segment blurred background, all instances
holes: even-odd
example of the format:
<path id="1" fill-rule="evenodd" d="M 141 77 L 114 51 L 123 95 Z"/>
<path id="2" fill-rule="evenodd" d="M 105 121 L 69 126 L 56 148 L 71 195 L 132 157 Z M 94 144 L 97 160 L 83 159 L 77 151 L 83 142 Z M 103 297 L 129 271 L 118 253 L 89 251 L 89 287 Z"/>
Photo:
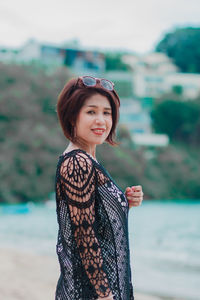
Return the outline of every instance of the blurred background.
<path id="1" fill-rule="evenodd" d="M 200 7 L 199 0 L 179 0 L 175 1 L 141 0 L 117 2 L 112 0 L 96 2 L 90 0 L 69 2 L 61 0 L 53 1 L 29 1 L 19 0 L 15 3 L 10 0 L 0 2 L 0 195 L 0 269 L 3 277 L 0 283 L 0 295 L 5 300 L 53 300 L 59 273 L 59 267 L 55 251 L 58 227 L 56 217 L 54 185 L 56 167 L 58 158 L 67 146 L 67 142 L 59 126 L 56 114 L 56 105 L 58 94 L 69 79 L 81 75 L 91 75 L 97 77 L 104 77 L 113 81 L 121 100 L 120 122 L 117 131 L 117 140 L 121 143 L 119 147 L 111 147 L 106 144 L 101 145 L 97 151 L 97 156 L 118 184 L 124 189 L 128 186 L 142 184 L 145 197 L 142 206 L 133 208 L 129 211 L 129 226 L 132 274 L 136 300 L 172 299 L 177 300 L 196 300 L 200 299 L 200 154 Z"/>

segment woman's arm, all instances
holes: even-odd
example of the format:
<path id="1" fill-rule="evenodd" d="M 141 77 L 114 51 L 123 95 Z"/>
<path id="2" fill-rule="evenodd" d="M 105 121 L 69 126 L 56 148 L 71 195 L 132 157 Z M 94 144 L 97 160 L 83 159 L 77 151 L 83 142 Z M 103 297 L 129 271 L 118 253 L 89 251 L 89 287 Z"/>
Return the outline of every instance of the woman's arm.
<path id="1" fill-rule="evenodd" d="M 69 206 L 71 220 L 73 232 L 79 254 L 86 274 L 94 288 L 99 299 L 113 299 L 107 276 L 103 264 L 103 258 L 100 245 L 96 233 L 95 210 L 95 188 L 96 180 L 94 167 L 92 162 L 87 155 L 80 153 L 82 154 L 77 154 L 73 157 L 66 158 L 61 166 L 60 173 L 64 193 Z"/>

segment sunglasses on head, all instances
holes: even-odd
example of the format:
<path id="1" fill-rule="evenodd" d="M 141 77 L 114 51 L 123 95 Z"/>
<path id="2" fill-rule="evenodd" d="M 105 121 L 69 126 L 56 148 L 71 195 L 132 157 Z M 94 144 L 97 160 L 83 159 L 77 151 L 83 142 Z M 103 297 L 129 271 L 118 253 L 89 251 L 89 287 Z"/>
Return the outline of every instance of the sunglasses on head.
<path id="1" fill-rule="evenodd" d="M 79 78 L 86 87 L 95 87 L 99 85 L 105 89 L 109 91 L 113 91 L 114 89 L 114 83 L 106 79 L 102 78 L 97 78 L 90 76 L 81 76 L 83 77 L 79 77 Z"/>

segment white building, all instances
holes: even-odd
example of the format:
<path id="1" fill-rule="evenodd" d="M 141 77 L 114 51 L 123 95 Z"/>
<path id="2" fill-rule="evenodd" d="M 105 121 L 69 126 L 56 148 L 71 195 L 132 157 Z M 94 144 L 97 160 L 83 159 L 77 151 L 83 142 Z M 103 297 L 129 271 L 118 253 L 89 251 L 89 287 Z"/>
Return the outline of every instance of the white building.
<path id="1" fill-rule="evenodd" d="M 36 41 L 31 39 L 26 43 L 25 43 L 23 47 L 20 48 L 17 59 L 16 58 L 17 62 L 21 62 L 25 63 L 33 61 L 36 61 L 40 59 L 41 55 L 41 45 Z"/>
<path id="2" fill-rule="evenodd" d="M 193 99 L 200 95 L 200 74 L 180 73 L 176 72 L 178 73 L 169 74 L 171 75 L 166 76 L 165 81 L 165 90 L 166 92 L 173 89 L 174 86 L 180 86 L 182 89 L 182 93 L 185 99 Z"/>
<path id="3" fill-rule="evenodd" d="M 135 96 L 139 98 L 153 98 L 158 97 L 166 93 L 173 91 L 175 86 L 179 86 L 181 89 L 183 98 L 188 99 L 186 98 L 192 99 L 197 97 L 200 93 L 200 74 L 181 73 L 170 58 L 164 54 L 154 52 L 156 53 L 152 53 L 140 56 L 132 55 L 126 55 L 123 57 L 123 61 L 131 66 L 133 73 L 133 84 L 134 88 Z"/>
<path id="4" fill-rule="evenodd" d="M 140 101 L 132 99 L 121 99 L 120 118 L 120 123 L 126 126 L 129 130 L 131 134 L 132 135 L 137 133 L 138 134 L 151 133 L 151 120 L 148 112 L 143 109 Z"/>
<path id="5" fill-rule="evenodd" d="M 11 62 L 15 62 L 16 61 L 18 56 L 19 50 L 10 48 L 0 47 L 0 61 L 7 63 Z"/>
<path id="6" fill-rule="evenodd" d="M 30 40 L 14 54 L 14 50 L 10 50 L 9 53 L 5 53 L 5 49 L 0 49 L 0 61 L 14 62 L 19 63 L 24 63 L 37 62 L 50 68 L 53 67 L 57 67 L 65 65 L 75 73 L 77 72 L 80 74 L 87 72 L 87 74 L 94 74 L 103 73 L 105 70 L 105 60 L 104 56 L 100 51 L 83 48 L 78 44 L 61 45 L 50 43 L 40 43 L 35 40 Z"/>
<path id="7" fill-rule="evenodd" d="M 159 134 L 149 133 L 139 134 L 135 133 L 137 134 L 133 134 L 132 138 L 134 143 L 139 146 L 147 146 L 160 147 L 164 147 L 168 146 L 169 142 L 169 137 L 165 134 Z"/>
<path id="8" fill-rule="evenodd" d="M 105 78 L 109 79 L 115 83 L 116 92 L 120 86 L 120 94 L 119 94 L 121 102 L 120 113 L 120 124 L 125 125 L 131 134 L 136 133 L 151 133 L 151 120 L 148 112 L 142 108 L 142 104 L 140 100 L 134 98 L 134 89 L 132 77 L 132 72 L 118 72 L 109 72 L 105 73 Z"/>

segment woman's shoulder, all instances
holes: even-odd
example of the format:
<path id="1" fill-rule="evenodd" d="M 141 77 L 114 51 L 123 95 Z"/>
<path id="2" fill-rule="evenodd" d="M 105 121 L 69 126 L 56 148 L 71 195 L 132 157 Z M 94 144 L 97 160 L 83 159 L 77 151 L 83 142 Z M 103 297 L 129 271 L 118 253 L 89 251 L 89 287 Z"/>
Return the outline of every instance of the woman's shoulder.
<path id="1" fill-rule="evenodd" d="M 92 165 L 95 161 L 90 154 L 85 151 L 81 149 L 74 149 L 67 152 L 67 151 L 62 153 L 59 157 L 59 159 L 61 162 L 72 161 L 84 162 L 90 165 Z"/>
<path id="2" fill-rule="evenodd" d="M 56 175 L 57 180 L 61 180 L 74 186 L 78 184 L 80 189 L 83 184 L 85 185 L 92 180 L 92 182 L 96 180 L 96 173 L 94 163 L 90 155 L 83 150 L 79 149 L 77 149 L 64 153 L 59 156 L 59 160 L 57 168 L 57 177 Z"/>
<path id="3" fill-rule="evenodd" d="M 95 160 L 85 151 L 81 149 L 76 149 L 66 152 L 59 156 L 58 167 L 60 174 L 62 174 L 64 172 L 74 173 L 75 172 L 85 174 L 90 173 L 95 167 Z"/>

